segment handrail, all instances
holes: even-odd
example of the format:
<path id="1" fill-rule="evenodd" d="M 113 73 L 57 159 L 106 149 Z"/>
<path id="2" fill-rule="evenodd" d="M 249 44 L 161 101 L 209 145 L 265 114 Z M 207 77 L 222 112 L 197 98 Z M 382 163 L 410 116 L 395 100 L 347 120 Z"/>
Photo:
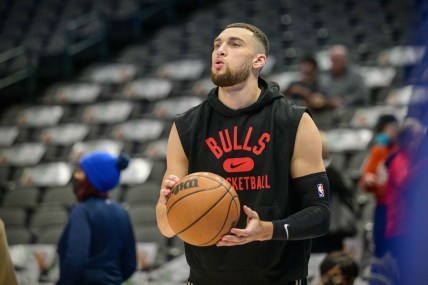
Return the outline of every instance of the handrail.
<path id="1" fill-rule="evenodd" d="M 79 17 L 68 22 L 66 29 L 66 38 L 67 42 L 66 47 L 66 60 L 65 71 L 67 76 L 71 76 L 73 71 L 73 62 L 72 57 L 77 54 L 97 44 L 100 44 L 100 56 L 105 59 L 107 55 L 106 24 L 102 20 L 94 11 L 85 15 Z M 93 34 L 84 38 L 77 40 L 76 35 L 78 30 L 87 26 L 89 26 L 97 22 L 101 22 L 102 24 L 100 29 Z"/>
<path id="2" fill-rule="evenodd" d="M 0 56 L 0 64 L 10 61 L 18 57 L 23 56 L 27 57 L 27 63 L 26 67 L 25 67 L 5 76 L 5 77 L 0 78 L 0 90 L 15 83 L 27 78 L 34 79 L 34 70 L 31 61 L 31 56 L 27 51 L 24 46 L 18 46 L 3 52 Z M 30 90 L 33 86 L 34 82 L 30 82 Z"/>
<path id="3" fill-rule="evenodd" d="M 98 17 L 96 13 L 90 13 L 70 21 L 67 25 L 66 29 L 68 45 L 67 43 L 67 54 L 70 56 L 74 55 L 95 44 L 102 42 L 106 40 L 106 26 L 104 22 Z M 103 24 L 100 30 L 92 36 L 89 36 L 79 41 L 76 41 L 76 31 L 81 28 L 88 26 L 96 22 L 102 22 Z"/>
<path id="4" fill-rule="evenodd" d="M 168 20 L 173 20 L 175 19 L 175 15 L 174 10 L 176 3 L 177 0 L 164 0 L 163 3 L 162 3 L 148 7 L 145 8 L 147 9 L 141 9 L 139 12 L 139 17 L 140 17 L 142 21 L 146 20 L 162 12 L 167 11 L 169 12 L 169 17 L 173 18 Z"/>
<path id="5" fill-rule="evenodd" d="M 69 21 L 66 28 L 68 31 L 72 31 L 87 24 L 91 23 L 97 20 L 99 20 L 99 17 L 93 12 L 86 14 L 74 19 Z"/>
<path id="6" fill-rule="evenodd" d="M 0 63 L 2 63 L 12 59 L 25 53 L 25 49 L 24 46 L 21 45 L 10 49 L 0 54 Z"/>

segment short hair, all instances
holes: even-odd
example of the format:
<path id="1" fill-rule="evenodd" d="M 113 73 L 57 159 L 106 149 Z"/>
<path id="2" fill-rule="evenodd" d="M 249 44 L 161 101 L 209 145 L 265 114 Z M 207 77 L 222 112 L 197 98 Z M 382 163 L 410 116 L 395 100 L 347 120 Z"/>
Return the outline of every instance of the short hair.
<path id="1" fill-rule="evenodd" d="M 306 54 L 308 55 L 304 55 L 301 60 L 301 63 L 309 63 L 313 65 L 316 70 L 318 66 L 318 65 L 316 60 L 314 56 L 311 54 Z"/>
<path id="2" fill-rule="evenodd" d="M 226 26 L 226 29 L 231 28 L 241 28 L 246 29 L 252 32 L 253 32 L 254 35 L 256 39 L 263 47 L 265 55 L 268 55 L 269 51 L 269 42 L 267 37 L 264 32 L 255 26 L 247 23 L 233 23 Z"/>
<path id="3" fill-rule="evenodd" d="M 340 55 L 346 58 L 347 58 L 348 54 L 348 50 L 346 46 L 342 45 L 334 45 L 329 48 L 329 52 L 330 56 L 333 55 Z"/>
<path id="4" fill-rule="evenodd" d="M 398 123 L 398 119 L 394 116 L 396 115 L 388 114 L 384 114 L 380 116 L 379 117 L 376 124 L 374 128 L 374 132 L 377 133 L 379 133 L 383 131 L 386 126 L 392 123 Z"/>
<path id="5" fill-rule="evenodd" d="M 358 265 L 354 259 L 346 253 L 342 251 L 335 251 L 328 254 L 320 264 L 320 271 L 321 275 L 323 275 L 333 268 L 338 265 L 340 268 L 344 277 L 349 281 L 355 280 L 359 273 L 359 269 Z"/>

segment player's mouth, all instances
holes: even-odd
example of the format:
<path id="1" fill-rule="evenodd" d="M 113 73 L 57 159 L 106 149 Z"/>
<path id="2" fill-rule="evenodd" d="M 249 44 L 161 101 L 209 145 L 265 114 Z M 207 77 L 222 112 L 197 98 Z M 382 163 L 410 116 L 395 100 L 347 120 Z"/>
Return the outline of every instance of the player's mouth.
<path id="1" fill-rule="evenodd" d="M 215 59 L 214 62 L 214 68 L 219 69 L 221 69 L 224 65 L 224 64 L 223 60 L 219 59 Z"/>

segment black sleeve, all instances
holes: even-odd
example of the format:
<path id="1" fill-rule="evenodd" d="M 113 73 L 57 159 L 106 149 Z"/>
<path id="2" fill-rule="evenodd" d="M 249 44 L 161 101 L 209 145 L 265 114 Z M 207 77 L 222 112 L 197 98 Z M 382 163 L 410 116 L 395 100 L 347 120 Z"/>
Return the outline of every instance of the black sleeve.
<path id="1" fill-rule="evenodd" d="M 272 240 L 299 240 L 313 238 L 321 236 L 327 233 L 330 226 L 329 186 L 328 178 L 325 172 L 320 172 L 297 178 L 292 180 L 292 191 L 296 191 L 300 200 L 302 205 L 302 209 L 294 214 L 282 220 L 275 221 L 273 222 L 274 230 Z"/>

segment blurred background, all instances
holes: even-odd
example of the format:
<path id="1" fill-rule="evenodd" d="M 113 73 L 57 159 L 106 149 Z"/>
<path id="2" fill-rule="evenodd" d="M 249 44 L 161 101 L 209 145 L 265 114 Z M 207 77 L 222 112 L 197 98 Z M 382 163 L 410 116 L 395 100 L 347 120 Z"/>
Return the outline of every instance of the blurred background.
<path id="1" fill-rule="evenodd" d="M 122 174 L 120 186 L 110 195 L 128 209 L 141 250 L 140 270 L 129 284 L 184 284 L 188 270 L 183 257 L 183 244 L 177 239 L 166 239 L 157 230 L 154 211 L 165 166 L 166 139 L 175 116 L 200 103 L 213 86 L 210 79 L 211 52 L 214 38 L 230 23 L 247 22 L 257 26 L 266 33 L 270 41 L 270 53 L 261 77 L 277 82 L 286 97 L 297 104 L 307 105 L 325 140 L 326 161 L 337 169 L 346 188 L 356 227 L 353 232 L 340 239 L 342 246 L 360 263 L 360 284 L 390 284 L 381 271 L 374 272 L 372 267 L 381 264 L 375 253 L 373 237 L 374 212 L 378 201 L 374 194 L 362 188 L 360 181 L 372 146 L 376 143 L 376 127 L 381 117 L 392 114 L 400 124 L 409 115 L 426 123 L 427 77 L 426 28 L 428 24 L 428 0 L 348 0 L 340 1 L 318 0 L 122 0 L 91 1 L 81 0 L 1 0 L 0 6 L 0 216 L 5 224 L 12 255 L 21 284 L 52 284 L 55 277 L 55 246 L 75 202 L 70 181 L 74 165 L 83 154 L 96 150 L 104 150 L 116 155 L 124 151 L 132 157 L 130 167 Z M 321 249 L 311 259 L 309 280 L 315 285 L 319 276 L 317 266 L 328 249 Z M 359 91 L 348 101 L 345 87 L 356 82 Z M 49 260 L 51 271 L 40 267 L 40 254 Z M 342 61 L 342 71 L 335 72 L 335 53 Z M 354 76 L 338 83 L 337 78 L 351 70 Z M 339 91 L 328 88 L 337 83 Z"/>

